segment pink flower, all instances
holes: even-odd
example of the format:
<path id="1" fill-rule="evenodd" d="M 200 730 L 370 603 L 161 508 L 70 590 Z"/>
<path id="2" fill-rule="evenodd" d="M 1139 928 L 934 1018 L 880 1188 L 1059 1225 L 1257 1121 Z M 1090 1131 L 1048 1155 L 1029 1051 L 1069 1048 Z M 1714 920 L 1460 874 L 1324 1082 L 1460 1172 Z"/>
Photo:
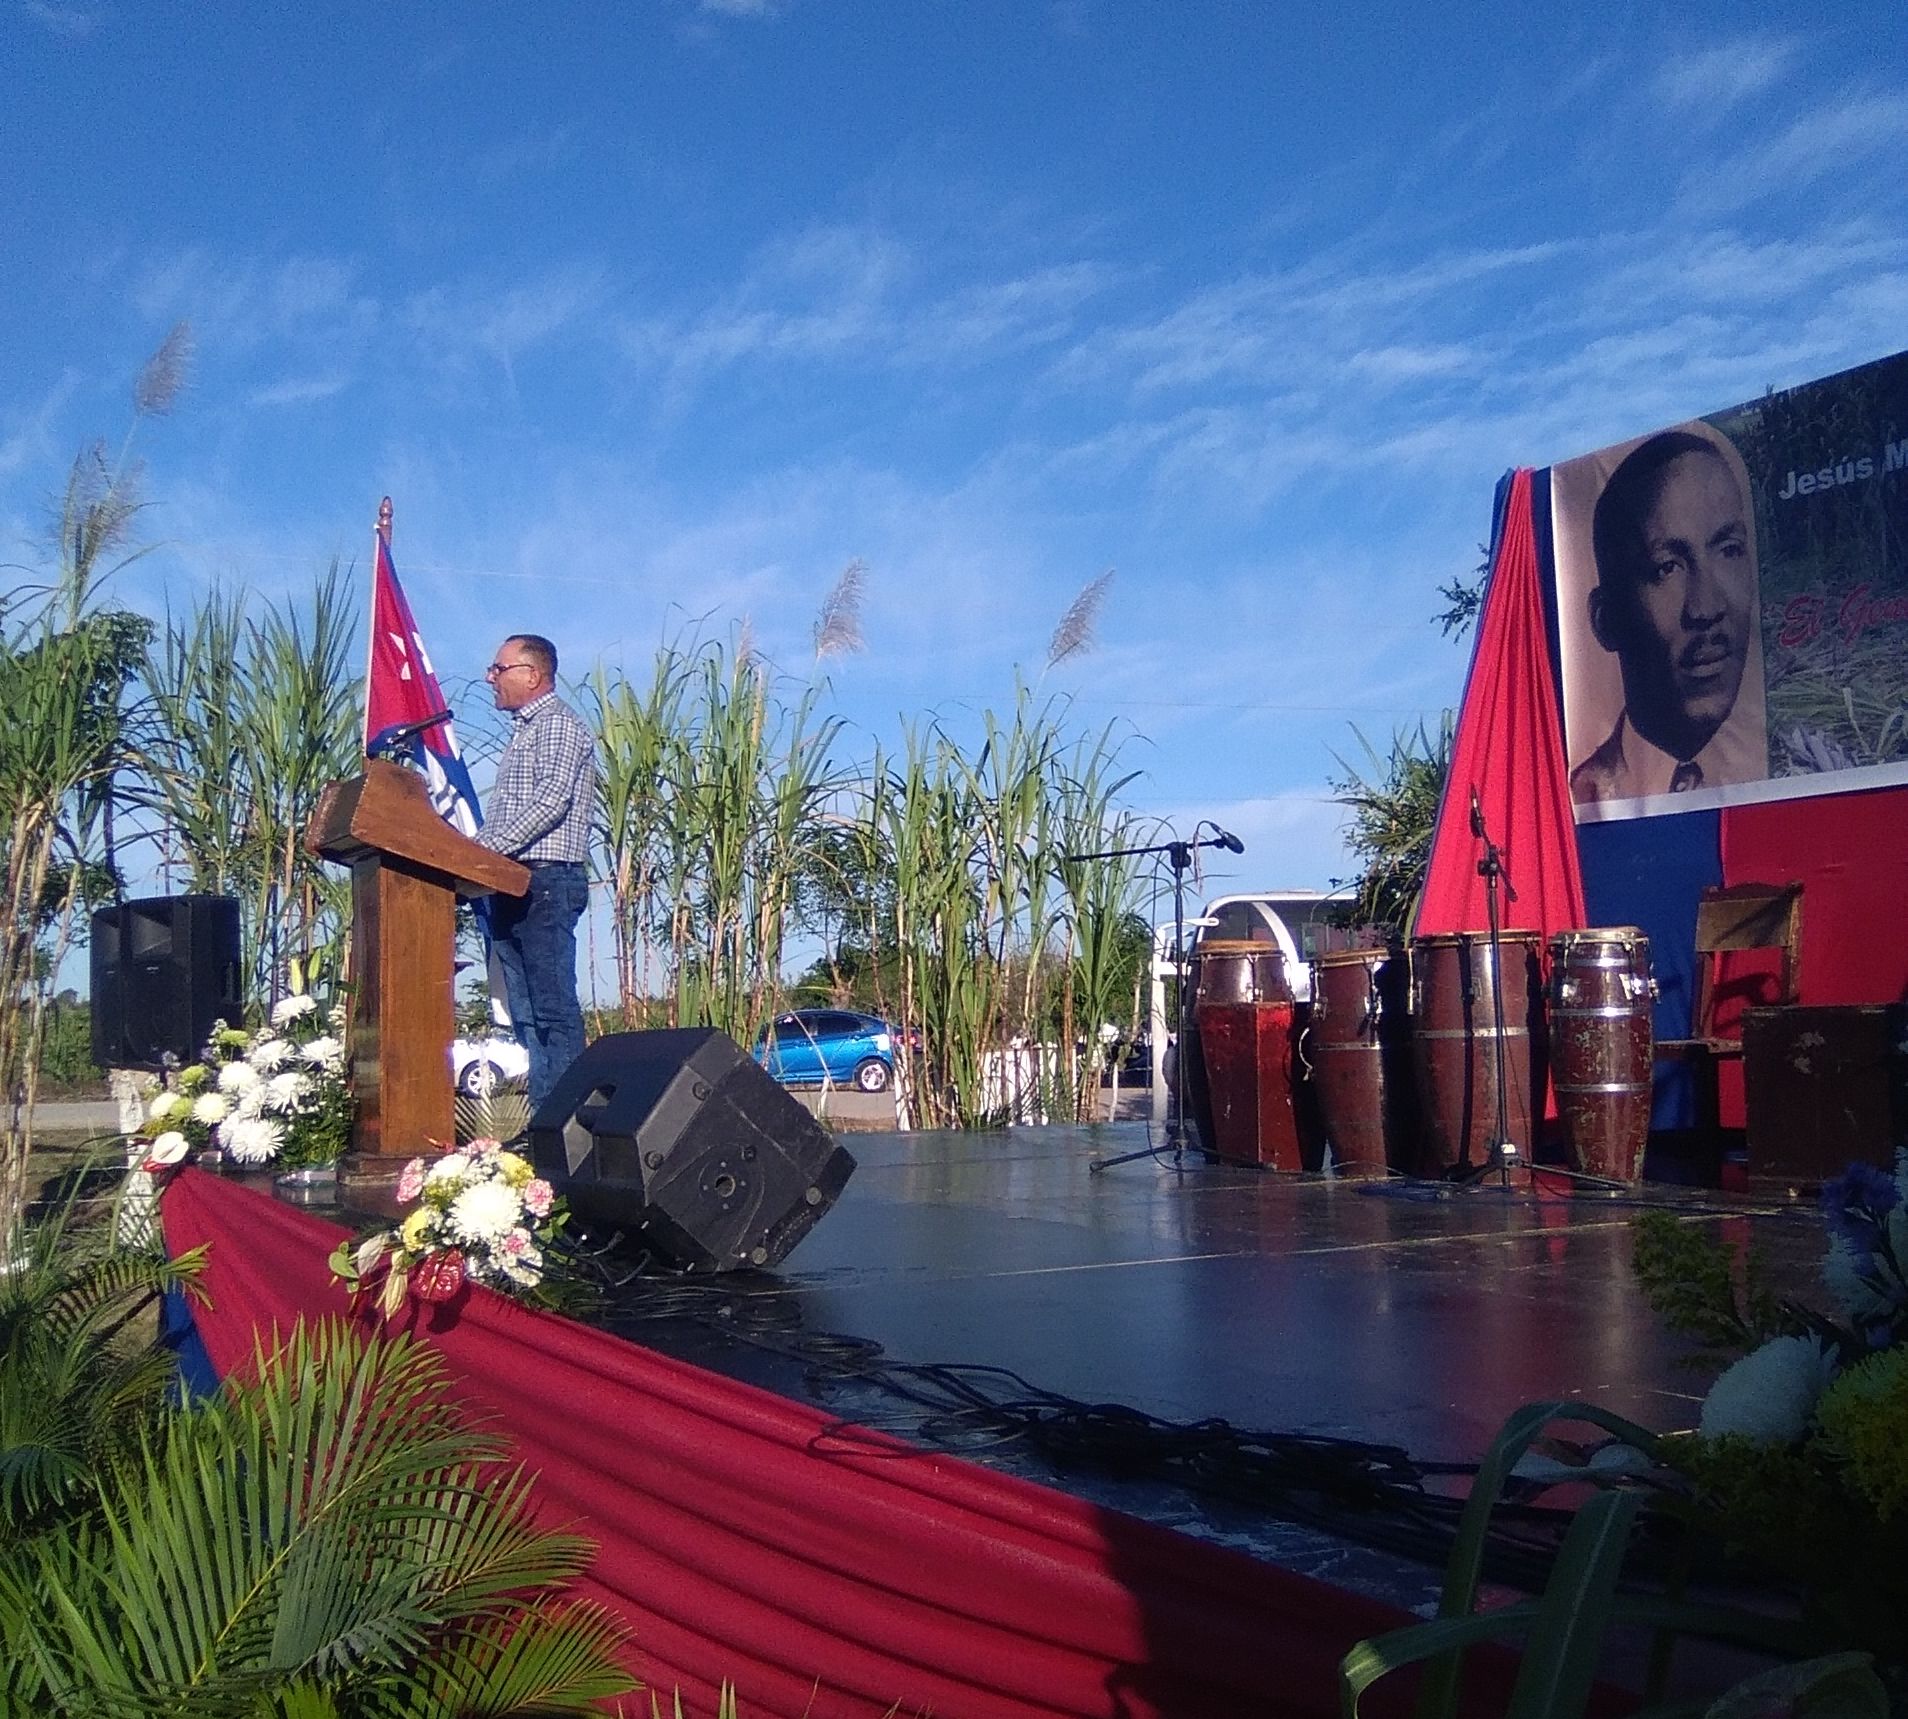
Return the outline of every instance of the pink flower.
<path id="1" fill-rule="evenodd" d="M 422 1158 L 413 1158 L 405 1166 L 396 1189 L 396 1198 L 399 1203 L 409 1203 L 417 1199 L 422 1190 L 424 1175 L 424 1162 Z"/>
<path id="2" fill-rule="evenodd" d="M 531 1181 L 523 1188 L 521 1197 L 524 1205 L 533 1217 L 541 1218 L 548 1215 L 554 1199 L 554 1191 L 549 1181 L 539 1178 Z"/>
<path id="3" fill-rule="evenodd" d="M 503 1239 L 501 1250 L 507 1258 L 520 1258 L 530 1250 L 532 1243 L 529 1235 L 525 1230 L 519 1229 L 513 1231 Z"/>

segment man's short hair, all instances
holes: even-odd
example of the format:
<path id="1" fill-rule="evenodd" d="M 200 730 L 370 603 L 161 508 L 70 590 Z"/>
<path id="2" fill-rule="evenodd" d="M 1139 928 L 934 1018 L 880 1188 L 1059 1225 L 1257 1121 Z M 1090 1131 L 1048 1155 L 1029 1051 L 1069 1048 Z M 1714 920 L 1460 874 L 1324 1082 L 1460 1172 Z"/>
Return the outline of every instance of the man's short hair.
<path id="1" fill-rule="evenodd" d="M 1735 473 L 1715 443 L 1693 432 L 1678 430 L 1660 433 L 1643 442 L 1618 464 L 1599 496 L 1593 513 L 1592 548 L 1600 585 L 1617 588 L 1636 577 L 1644 518 L 1660 496 L 1664 474 L 1674 461 L 1688 454 L 1705 454 L 1723 464 L 1735 482 Z"/>
<path id="2" fill-rule="evenodd" d="M 517 645 L 539 669 L 543 677 L 554 686 L 558 667 L 558 656 L 556 648 L 551 641 L 540 635 L 520 633 L 511 636 L 511 642 Z"/>

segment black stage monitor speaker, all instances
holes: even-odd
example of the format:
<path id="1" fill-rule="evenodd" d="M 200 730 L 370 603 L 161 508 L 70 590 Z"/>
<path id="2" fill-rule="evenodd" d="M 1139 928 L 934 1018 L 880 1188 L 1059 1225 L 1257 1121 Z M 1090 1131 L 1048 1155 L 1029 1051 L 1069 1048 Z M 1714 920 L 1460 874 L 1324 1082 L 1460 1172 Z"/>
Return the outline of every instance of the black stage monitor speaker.
<path id="1" fill-rule="evenodd" d="M 90 952 L 92 1053 L 98 1066 L 159 1069 L 168 1053 L 186 1065 L 198 1059 L 215 1021 L 241 1021 L 239 905 L 236 898 L 204 894 L 127 900 L 92 915 Z"/>
<path id="2" fill-rule="evenodd" d="M 855 1167 L 853 1159 L 813 1117 L 726 1034 L 706 1027 L 608 1035 L 596 1041 L 569 1067 L 530 1123 L 533 1162 L 585 1225 L 618 1228 L 672 1266 L 698 1273 L 774 1265 L 782 1259 L 832 1205 Z"/>

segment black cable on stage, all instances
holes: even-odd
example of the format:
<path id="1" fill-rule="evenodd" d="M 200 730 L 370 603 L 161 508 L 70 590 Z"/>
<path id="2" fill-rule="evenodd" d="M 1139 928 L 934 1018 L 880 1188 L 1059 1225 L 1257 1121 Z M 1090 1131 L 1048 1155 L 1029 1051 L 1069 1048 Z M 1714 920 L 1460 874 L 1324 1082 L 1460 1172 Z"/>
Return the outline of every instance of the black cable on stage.
<path id="1" fill-rule="evenodd" d="M 1735 1218 L 1817 1217 L 1814 1202 L 1798 1201 L 1773 1204 L 1766 1201 L 1723 1204 L 1697 1197 L 1685 1200 L 1629 1193 L 1604 1193 L 1563 1190 L 1551 1195 L 1534 1188 L 1508 1193 L 1491 1186 L 1472 1186 L 1453 1181 L 1396 1174 L 1389 1177 L 1358 1181 L 1354 1189 L 1360 1196 L 1428 1203 L 1454 1203 L 1492 1199 L 1521 1205 L 1562 1202 L 1608 1211 L 1663 1211 L 1677 1216 Z M 1533 1177 L 1542 1177 L 1547 1166 L 1540 1164 L 1530 1168 Z"/>
<path id="2" fill-rule="evenodd" d="M 1427 1480 L 1475 1475 L 1475 1465 L 1419 1461 L 1399 1446 L 1307 1434 L 1245 1430 L 1220 1419 L 1176 1423 L 1118 1403 L 1087 1403 L 1035 1385 L 1010 1369 L 977 1364 L 896 1362 L 872 1339 L 803 1331 L 792 1297 L 726 1280 L 677 1276 L 624 1278 L 611 1325 L 684 1322 L 801 1365 L 808 1389 L 820 1398 L 837 1389 L 871 1388 L 907 1406 L 891 1416 L 857 1414 L 830 1430 L 838 1438 L 879 1431 L 967 1456 L 1015 1448 L 1062 1471 L 1092 1470 L 1124 1481 L 1165 1483 L 1436 1568 L 1447 1562 L 1464 1498 L 1427 1489 Z M 1531 1591 L 1543 1586 L 1572 1513 L 1510 1498 L 1498 1506 L 1486 1547 L 1485 1570 L 1491 1580 Z"/>

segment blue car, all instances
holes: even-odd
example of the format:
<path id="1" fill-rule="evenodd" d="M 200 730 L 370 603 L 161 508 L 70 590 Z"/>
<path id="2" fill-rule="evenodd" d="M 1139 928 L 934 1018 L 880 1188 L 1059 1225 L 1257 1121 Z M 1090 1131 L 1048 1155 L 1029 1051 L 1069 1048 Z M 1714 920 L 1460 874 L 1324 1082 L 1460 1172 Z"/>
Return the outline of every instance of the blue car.
<path id="1" fill-rule="evenodd" d="M 786 1085 L 851 1084 L 863 1092 L 880 1093 L 892 1082 L 894 1034 L 888 1023 L 876 1017 L 839 1009 L 804 1009 L 778 1015 L 757 1039 L 754 1055 L 766 1070 Z"/>

